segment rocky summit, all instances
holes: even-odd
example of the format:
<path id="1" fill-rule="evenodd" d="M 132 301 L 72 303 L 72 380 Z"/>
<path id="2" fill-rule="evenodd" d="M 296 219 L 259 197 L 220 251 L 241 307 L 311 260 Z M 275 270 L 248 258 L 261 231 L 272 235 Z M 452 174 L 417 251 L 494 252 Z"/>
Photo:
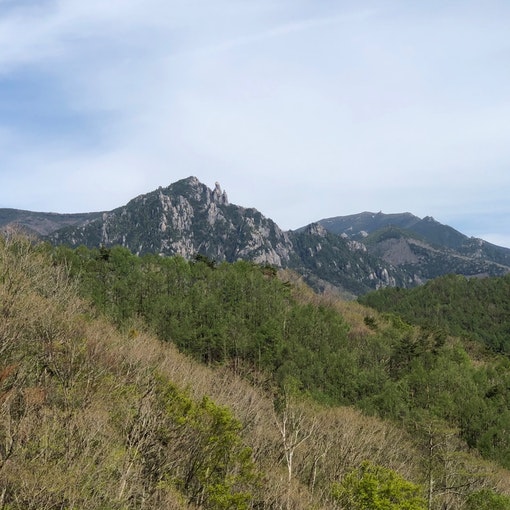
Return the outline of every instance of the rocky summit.
<path id="1" fill-rule="evenodd" d="M 122 245 L 137 254 L 156 253 L 162 255 L 179 255 L 186 258 L 201 254 L 215 261 L 230 261 L 246 259 L 262 264 L 268 264 L 280 267 L 288 264 L 293 246 L 288 234 L 284 232 L 271 220 L 266 218 L 255 209 L 246 209 L 229 203 L 227 195 L 221 188 L 219 183 L 211 190 L 194 176 L 137 197 L 124 206 L 105 213 L 90 223 L 57 231 L 50 236 L 51 242 L 70 245 L 105 246 Z"/>

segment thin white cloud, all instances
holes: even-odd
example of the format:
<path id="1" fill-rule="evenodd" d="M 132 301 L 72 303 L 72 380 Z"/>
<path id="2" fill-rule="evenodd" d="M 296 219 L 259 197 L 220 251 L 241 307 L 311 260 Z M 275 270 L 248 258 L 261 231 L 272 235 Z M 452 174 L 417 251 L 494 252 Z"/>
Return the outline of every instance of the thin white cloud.
<path id="1" fill-rule="evenodd" d="M 364 9 L 355 12 L 332 16 L 310 17 L 277 25 L 263 31 L 239 36 L 211 45 L 193 49 L 187 55 L 205 56 L 228 51 L 236 50 L 244 46 L 253 45 L 261 42 L 283 37 L 302 32 L 330 26 L 341 26 L 353 21 L 360 21 L 374 15 L 378 11 L 375 9 Z"/>

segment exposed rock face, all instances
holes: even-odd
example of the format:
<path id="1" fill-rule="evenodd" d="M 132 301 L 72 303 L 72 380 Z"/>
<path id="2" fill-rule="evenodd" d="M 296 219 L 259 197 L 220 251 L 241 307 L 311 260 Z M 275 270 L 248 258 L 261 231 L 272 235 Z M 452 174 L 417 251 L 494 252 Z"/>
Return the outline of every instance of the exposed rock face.
<path id="1" fill-rule="evenodd" d="M 347 243 L 349 247 L 352 251 L 356 251 L 367 252 L 367 250 L 366 246 L 362 243 L 358 241 L 354 240 L 348 240 Z"/>
<path id="2" fill-rule="evenodd" d="M 219 183 L 217 181 L 215 184 L 215 188 L 214 192 L 213 192 L 215 196 L 213 200 L 217 202 L 222 205 L 228 205 L 228 198 L 226 192 L 222 191 Z"/>
<path id="3" fill-rule="evenodd" d="M 58 232 L 51 237 L 56 242 L 74 245 L 83 244 L 90 246 L 101 244 L 105 246 L 121 245 L 138 254 L 155 252 L 164 255 L 179 255 L 189 259 L 199 253 L 217 261 L 247 259 L 280 267 L 288 263 L 293 246 L 290 238 L 271 220 L 264 217 L 254 209 L 247 209 L 229 204 L 227 195 L 217 182 L 212 191 L 195 177 L 190 177 L 154 192 L 136 197 L 125 206 L 103 214 L 101 219 L 76 229 Z"/>
<path id="4" fill-rule="evenodd" d="M 399 238 L 401 239 L 388 239 L 380 242 L 378 248 L 384 260 L 392 264 L 398 265 L 407 264 L 414 264 L 419 262 L 419 257 L 411 250 L 410 243 L 407 239 Z M 425 244 L 414 241 L 416 245 L 423 245 Z"/>
<path id="5" fill-rule="evenodd" d="M 319 223 L 313 223 L 305 227 L 305 232 L 310 235 L 314 235 L 320 237 L 326 237 L 327 235 L 327 230 Z"/>
<path id="6" fill-rule="evenodd" d="M 396 286 L 396 281 L 395 277 L 391 276 L 390 275 L 387 268 L 378 267 L 375 271 L 371 272 L 369 276 L 370 280 L 374 281 L 376 289 L 387 287 L 392 287 Z"/>

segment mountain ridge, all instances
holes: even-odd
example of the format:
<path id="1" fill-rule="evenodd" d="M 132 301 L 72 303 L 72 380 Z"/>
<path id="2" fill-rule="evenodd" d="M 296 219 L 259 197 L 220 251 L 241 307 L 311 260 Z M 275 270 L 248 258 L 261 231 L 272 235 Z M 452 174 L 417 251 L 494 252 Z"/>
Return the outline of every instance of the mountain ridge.
<path id="1" fill-rule="evenodd" d="M 424 281 L 447 273 L 463 274 L 467 276 L 500 276 L 507 273 L 510 266 L 510 249 L 494 245 L 482 239 L 467 236 L 447 225 L 443 225 L 429 215 L 422 219 L 407 212 L 394 214 L 374 213 L 365 211 L 361 214 L 323 219 L 318 222 L 326 229 L 347 239 L 363 241 L 369 252 L 391 264 L 409 271 L 413 271 L 418 279 Z"/>
<path id="2" fill-rule="evenodd" d="M 164 256 L 179 255 L 189 260 L 199 253 L 216 262 L 231 262 L 242 259 L 276 267 L 293 269 L 317 290 L 339 292 L 347 297 L 354 297 L 382 287 L 413 287 L 437 276 L 451 272 L 468 276 L 498 276 L 510 272 L 510 250 L 467 236 L 429 217 L 421 219 L 410 213 L 389 214 L 365 212 L 355 215 L 323 219 L 296 230 L 284 231 L 272 220 L 255 209 L 232 204 L 217 182 L 213 190 L 192 176 L 133 198 L 125 205 L 109 211 L 69 215 L 0 209 L 0 230 L 16 223 L 53 244 L 66 244 L 72 247 L 83 245 L 92 247 L 121 245 L 140 255 L 154 253 Z"/>
<path id="3" fill-rule="evenodd" d="M 387 214 L 380 212 L 376 213 L 365 211 L 362 213 L 323 219 L 318 221 L 328 230 L 339 235 L 345 234 L 349 237 L 363 237 L 365 232 L 368 234 L 374 231 L 391 226 L 414 232 L 423 236 L 426 240 L 432 244 L 440 244 L 452 248 L 457 249 L 465 243 L 468 237 L 450 226 L 441 224 L 431 216 L 427 216 L 420 218 L 409 212 Z"/>
<path id="4" fill-rule="evenodd" d="M 22 226 L 25 231 L 31 234 L 42 236 L 48 235 L 57 230 L 66 226 L 80 225 L 89 222 L 102 214 L 102 212 L 74 213 L 37 212 L 11 208 L 0 208 L 0 229 L 4 229 L 14 225 Z"/>

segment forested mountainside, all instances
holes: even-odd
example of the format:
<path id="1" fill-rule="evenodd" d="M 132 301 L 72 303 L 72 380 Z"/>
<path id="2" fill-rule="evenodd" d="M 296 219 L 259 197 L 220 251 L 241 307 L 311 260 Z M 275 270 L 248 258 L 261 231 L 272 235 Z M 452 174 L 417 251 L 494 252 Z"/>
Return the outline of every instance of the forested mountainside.
<path id="1" fill-rule="evenodd" d="M 446 225 L 440 223 L 431 217 L 419 218 L 409 213 L 391 214 L 365 212 L 359 214 L 320 220 L 319 222 L 327 231 L 353 241 L 362 242 L 370 254 L 381 259 L 414 278 L 401 287 L 413 287 L 412 283 L 420 283 L 449 273 L 469 276 L 501 276 L 510 272 L 510 249 L 493 245 L 481 239 L 469 237 Z"/>
<path id="2" fill-rule="evenodd" d="M 107 212 L 82 215 L 60 215 L 0 209 L 0 228 L 17 223 L 31 232 L 35 231 L 53 244 L 65 244 L 72 247 L 82 245 L 92 248 L 122 246 L 139 255 L 151 253 L 169 256 L 179 255 L 189 260 L 198 253 L 218 262 L 243 260 L 296 270 L 316 290 L 334 292 L 345 297 L 353 298 L 379 288 L 390 287 L 414 287 L 440 275 L 451 273 L 473 276 L 491 276 L 504 275 L 510 271 L 510 250 L 465 235 L 428 217 L 422 220 L 408 213 L 390 215 L 367 213 L 323 220 L 294 231 L 284 231 L 273 221 L 254 209 L 231 204 L 218 184 L 211 190 L 193 176 L 134 198 L 123 206 Z"/>
<path id="3" fill-rule="evenodd" d="M 480 350 L 469 355 L 461 341 L 446 335 L 438 337 L 409 326 L 394 316 L 388 318 L 352 302 L 330 301 L 313 293 L 290 273 L 277 274 L 274 269 L 245 262 L 215 264 L 204 256 L 188 261 L 179 257 L 135 256 L 126 249 L 51 248 L 13 235 L 0 239 L 0 509 L 90 508 L 247 509 L 371 508 L 380 509 L 508 508 L 510 504 L 508 429 L 508 359 Z M 500 387 L 496 399 L 488 390 Z"/>
<path id="4" fill-rule="evenodd" d="M 510 275 L 503 277 L 469 279 L 458 275 L 448 275 L 431 281 L 421 287 L 413 289 L 386 289 L 360 297 L 359 301 L 382 312 L 391 312 L 400 315 L 407 321 L 421 326 L 429 331 L 441 331 L 447 334 L 479 341 L 494 351 L 508 355 L 510 351 Z"/>

